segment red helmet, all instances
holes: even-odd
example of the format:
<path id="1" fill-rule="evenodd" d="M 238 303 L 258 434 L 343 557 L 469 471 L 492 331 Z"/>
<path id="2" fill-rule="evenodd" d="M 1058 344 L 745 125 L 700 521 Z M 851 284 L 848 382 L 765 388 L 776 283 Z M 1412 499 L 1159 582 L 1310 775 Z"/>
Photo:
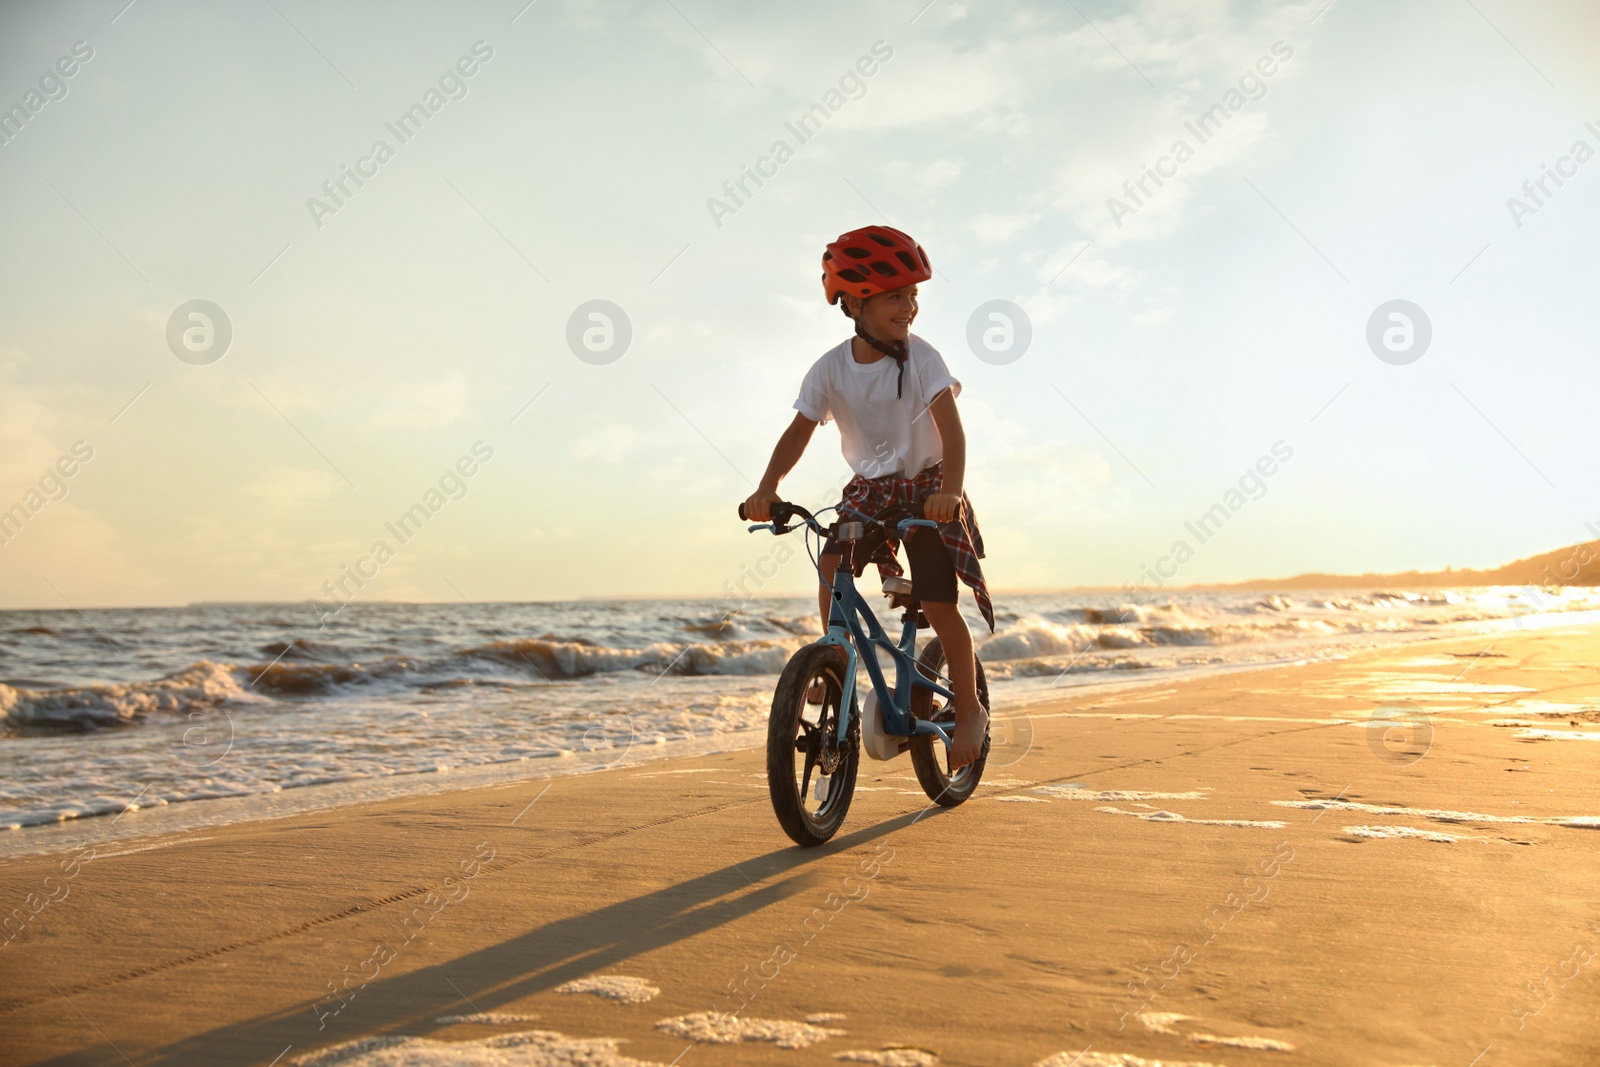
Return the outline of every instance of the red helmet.
<path id="1" fill-rule="evenodd" d="M 873 225 L 844 234 L 828 245 L 822 259 L 825 294 L 832 305 L 844 294 L 866 297 L 929 280 L 932 276 L 931 264 L 925 252 L 909 235 L 892 227 Z"/>

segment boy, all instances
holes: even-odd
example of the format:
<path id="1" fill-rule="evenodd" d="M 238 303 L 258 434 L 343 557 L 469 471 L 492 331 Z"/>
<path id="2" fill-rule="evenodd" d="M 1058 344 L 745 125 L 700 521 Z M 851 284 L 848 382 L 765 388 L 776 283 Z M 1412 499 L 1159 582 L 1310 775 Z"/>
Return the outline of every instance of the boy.
<path id="1" fill-rule="evenodd" d="M 988 715 L 978 700 L 971 634 L 957 606 L 958 577 L 970 586 L 991 633 L 995 627 L 992 606 L 978 562 L 985 553 L 971 505 L 964 492 L 965 437 L 954 400 L 961 388 L 934 347 L 909 332 L 918 310 L 918 284 L 931 278 L 933 270 L 923 249 L 905 233 L 886 226 L 871 226 L 844 234 L 823 255 L 825 296 L 855 323 L 855 336 L 821 357 L 807 373 L 794 408 L 799 412 L 778 442 L 760 486 L 745 503 L 751 521 L 769 521 L 779 482 L 799 462 L 817 424 L 837 419 L 844 455 L 856 474 L 845 487 L 840 518 L 874 517 L 897 504 L 922 503 L 924 516 L 940 523 L 938 532 L 922 526 L 909 531 L 906 546 L 915 594 L 943 646 L 955 701 L 956 728 L 948 759 L 951 774 L 980 758 L 988 738 Z M 820 557 L 819 605 L 824 632 L 828 622 L 831 581 L 843 551 L 830 539 Z M 899 574 L 892 546 L 879 564 L 880 574 Z"/>

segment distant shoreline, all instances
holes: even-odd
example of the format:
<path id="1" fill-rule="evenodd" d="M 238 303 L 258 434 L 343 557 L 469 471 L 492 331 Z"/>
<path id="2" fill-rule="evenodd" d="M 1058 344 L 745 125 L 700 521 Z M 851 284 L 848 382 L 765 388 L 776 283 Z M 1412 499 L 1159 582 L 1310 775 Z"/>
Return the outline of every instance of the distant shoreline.
<path id="1" fill-rule="evenodd" d="M 1236 582 L 1125 589 L 1113 586 L 991 588 L 993 596 L 1052 595 L 1139 595 L 1144 598 L 1162 594 L 1246 593 L 1427 589 L 1478 589 L 1496 587 L 1597 587 L 1600 581 L 1546 583 L 1502 580 L 1467 580 L 1435 581 L 1432 574 L 1412 575 L 1304 575 L 1278 579 L 1259 579 Z M 104 605 L 80 605 L 76 607 L 0 607 L 0 614 L 72 613 L 82 611 L 142 611 L 303 607 L 303 601 L 245 601 Z M 725 600 L 713 594 L 685 594 L 681 595 L 591 596 L 545 599 L 475 600 L 481 606 L 551 605 L 585 603 L 635 603 Z M 364 607 L 433 607 L 458 603 L 450 600 L 371 600 L 363 602 Z M 809 599 L 811 592 L 756 594 L 752 601 Z M 1454 572 L 1459 577 L 1470 572 Z"/>
<path id="2" fill-rule="evenodd" d="M 1075 594 L 1118 595 L 1169 593 L 1246 592 L 1415 588 L 1447 588 L 1600 586 L 1600 541 L 1577 544 L 1495 568 L 1342 575 L 1315 572 L 1286 577 L 1170 586 L 1128 584 L 1123 586 L 1097 585 L 1044 588 L 994 588 L 996 595 Z M 654 602 L 727 599 L 721 593 L 708 593 L 600 596 L 479 601 L 483 604 L 551 604 L 593 602 Z M 137 610 L 266 607 L 304 610 L 304 600 L 231 600 L 165 604 L 97 606 L 87 610 Z M 422 601 L 372 599 L 364 602 L 369 605 L 412 606 L 450 604 L 450 600 Z M 778 600 L 808 597 L 809 591 L 755 596 L 751 599 Z M 77 610 L 52 607 L 0 608 L 0 613 Z"/>

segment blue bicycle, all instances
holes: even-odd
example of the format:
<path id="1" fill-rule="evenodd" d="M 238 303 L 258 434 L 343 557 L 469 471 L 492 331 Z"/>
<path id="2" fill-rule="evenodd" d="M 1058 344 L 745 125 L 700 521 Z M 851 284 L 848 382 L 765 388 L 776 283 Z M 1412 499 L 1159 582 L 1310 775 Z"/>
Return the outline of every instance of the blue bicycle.
<path id="1" fill-rule="evenodd" d="M 890 760 L 909 750 L 920 785 L 934 803 L 951 808 L 972 796 L 981 779 L 988 753 L 950 775 L 938 754 L 952 744 L 955 719 L 950 679 L 943 674 L 946 659 L 937 636 L 916 655 L 916 632 L 929 626 L 910 581 L 891 577 L 883 583 L 892 608 L 903 608 L 901 641 L 893 644 L 854 585 L 878 547 L 890 538 L 901 539 L 917 525 L 937 529 L 937 523 L 921 517 L 921 506 L 894 508 L 879 518 L 822 525 L 814 515 L 797 504 L 778 502 L 771 507 L 771 521 L 749 527 L 782 535 L 804 526 L 811 561 L 819 566 L 809 535 L 835 538 L 845 552 L 831 584 L 832 598 L 827 635 L 795 652 L 786 666 L 774 692 L 767 742 L 768 785 L 775 813 L 784 831 L 800 846 L 821 845 L 841 827 L 853 797 L 861 748 L 873 759 Z M 887 686 L 876 650 L 887 651 L 895 666 L 894 688 Z M 982 663 L 975 663 L 977 696 L 987 711 L 990 703 Z M 857 668 L 865 665 L 872 689 L 858 702 Z M 744 504 L 739 505 L 739 518 L 747 520 Z"/>

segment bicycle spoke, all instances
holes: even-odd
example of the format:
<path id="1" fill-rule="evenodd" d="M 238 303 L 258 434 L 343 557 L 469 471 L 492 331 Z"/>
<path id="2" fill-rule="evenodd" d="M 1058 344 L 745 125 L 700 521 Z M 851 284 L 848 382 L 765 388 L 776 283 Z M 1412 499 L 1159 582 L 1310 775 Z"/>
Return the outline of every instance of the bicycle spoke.
<path id="1" fill-rule="evenodd" d="M 845 718 L 844 691 L 847 682 L 835 649 L 819 644 L 798 651 L 784 671 L 775 696 L 767 743 L 768 787 L 779 823 L 792 840 L 804 847 L 819 845 L 833 836 L 846 816 L 855 784 L 857 740 L 854 726 Z M 809 696 L 820 696 L 819 704 L 809 704 Z M 849 725 L 848 737 L 840 731 Z"/>

